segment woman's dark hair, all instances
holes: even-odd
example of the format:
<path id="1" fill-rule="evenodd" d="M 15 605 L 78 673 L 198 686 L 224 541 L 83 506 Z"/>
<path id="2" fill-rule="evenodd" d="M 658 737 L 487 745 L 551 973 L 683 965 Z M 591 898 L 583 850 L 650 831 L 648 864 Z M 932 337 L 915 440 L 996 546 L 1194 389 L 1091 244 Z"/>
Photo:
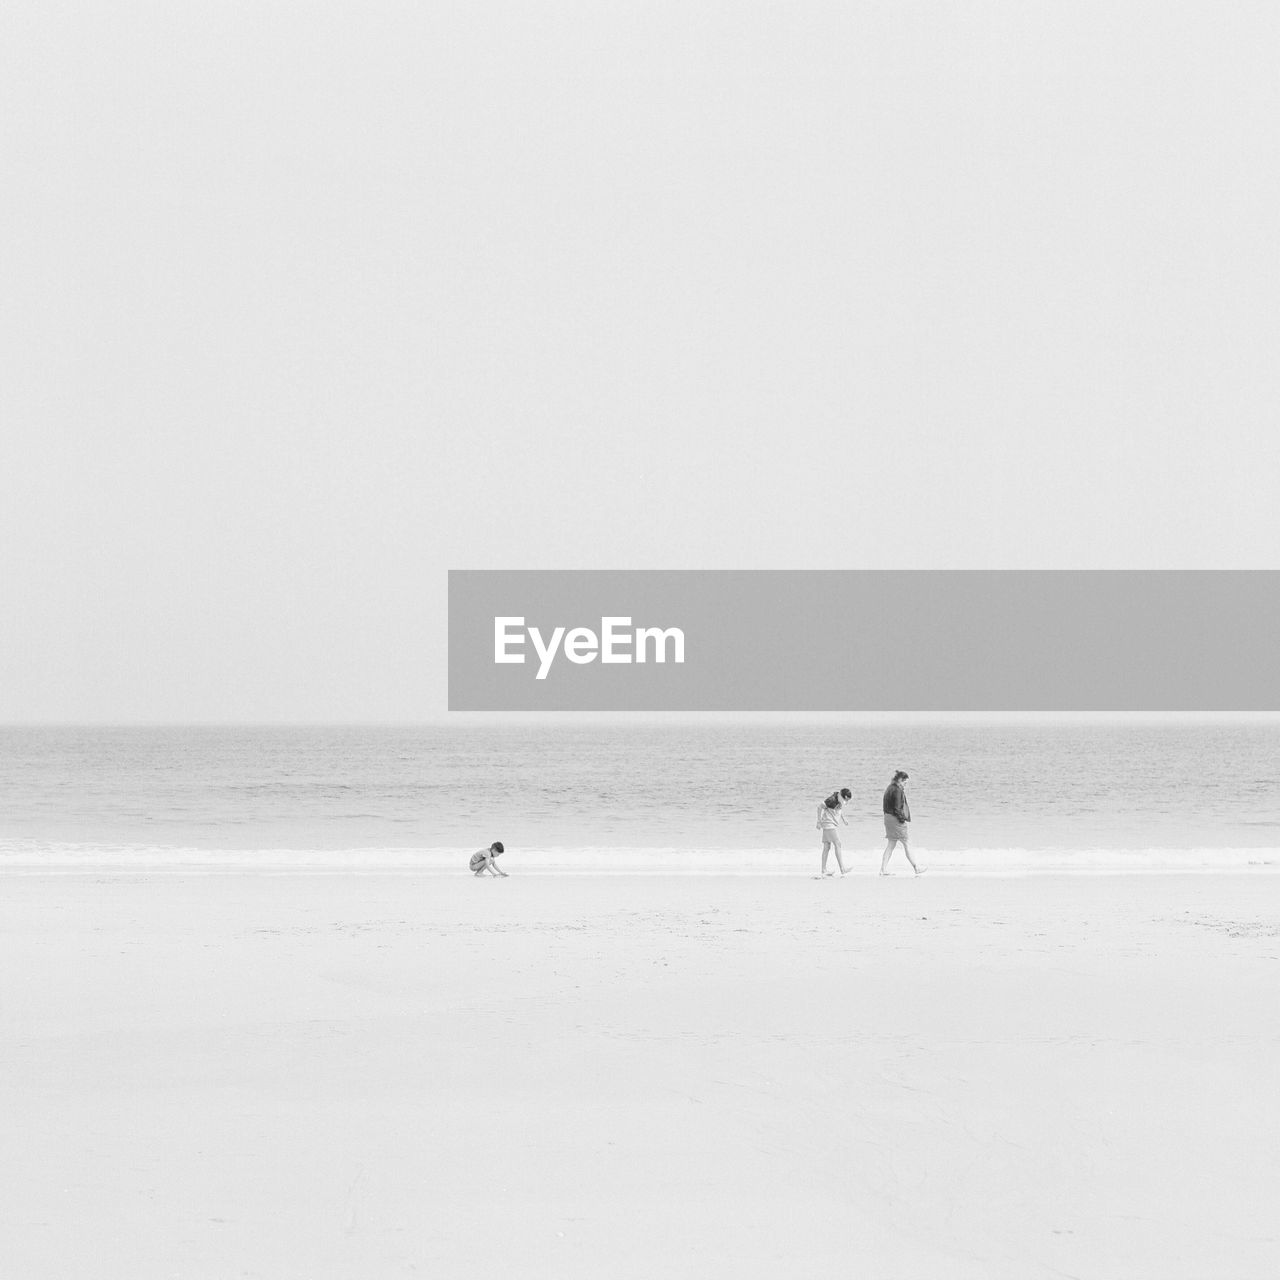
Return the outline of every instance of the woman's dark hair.
<path id="1" fill-rule="evenodd" d="M 506 851 L 502 842 L 498 841 L 491 844 L 491 849 L 495 852 L 500 854 Z"/>
<path id="2" fill-rule="evenodd" d="M 841 789 L 839 793 L 840 797 L 844 800 L 850 800 L 852 797 L 852 793 L 850 789 L 846 787 Z"/>
<path id="3" fill-rule="evenodd" d="M 893 780 L 895 782 L 909 778 L 909 774 L 904 771 L 899 770 L 895 772 Z"/>

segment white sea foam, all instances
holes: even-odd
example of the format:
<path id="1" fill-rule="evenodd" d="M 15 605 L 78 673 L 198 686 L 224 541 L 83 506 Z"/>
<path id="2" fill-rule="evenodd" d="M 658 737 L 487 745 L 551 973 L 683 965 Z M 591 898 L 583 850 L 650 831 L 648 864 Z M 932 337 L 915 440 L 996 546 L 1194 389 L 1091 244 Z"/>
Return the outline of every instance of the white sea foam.
<path id="1" fill-rule="evenodd" d="M 208 848 L 54 842 L 0 841 L 0 874 L 240 873 L 261 874 L 467 874 L 467 860 L 474 847 L 437 848 L 279 849 Z M 1193 848 L 1059 849 L 995 848 L 933 849 L 923 847 L 913 850 L 918 863 L 937 875 L 1125 874 L 1161 872 L 1256 872 L 1280 869 L 1280 848 Z M 813 875 L 819 866 L 815 849 L 785 848 L 734 850 L 703 847 L 628 847 L 538 846 L 509 848 L 500 865 L 514 875 Z M 846 850 L 845 859 L 853 874 L 874 874 L 879 868 L 880 850 Z M 910 867 L 899 851 L 890 866 L 897 876 L 910 876 Z"/>

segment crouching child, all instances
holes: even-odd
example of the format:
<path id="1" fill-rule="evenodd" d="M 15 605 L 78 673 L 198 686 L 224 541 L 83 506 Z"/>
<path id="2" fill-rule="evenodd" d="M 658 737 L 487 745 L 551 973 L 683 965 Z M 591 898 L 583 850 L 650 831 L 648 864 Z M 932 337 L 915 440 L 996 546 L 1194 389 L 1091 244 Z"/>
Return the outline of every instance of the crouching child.
<path id="1" fill-rule="evenodd" d="M 505 852 L 503 842 L 495 842 L 486 849 L 479 850 L 472 854 L 469 861 L 469 868 L 476 876 L 480 876 L 487 870 L 494 875 L 506 877 L 508 873 L 499 869 L 496 864 L 496 857 Z"/>

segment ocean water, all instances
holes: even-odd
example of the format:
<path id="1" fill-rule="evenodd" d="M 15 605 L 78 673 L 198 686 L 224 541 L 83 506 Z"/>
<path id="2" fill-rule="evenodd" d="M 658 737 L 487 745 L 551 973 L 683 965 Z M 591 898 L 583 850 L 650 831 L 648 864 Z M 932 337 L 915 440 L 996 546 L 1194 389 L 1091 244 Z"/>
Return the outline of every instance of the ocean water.
<path id="1" fill-rule="evenodd" d="M 875 868 L 883 845 L 880 797 L 895 768 L 908 770 L 914 852 L 930 869 L 981 872 L 1053 870 L 1256 869 L 1280 865 L 1280 722 L 1256 719 L 1222 723 L 1156 721 L 1034 723 L 984 722 L 533 723 L 379 727 L 9 727 L 0 729 L 0 870 L 139 868 L 458 869 L 473 849 L 502 839 L 509 871 L 776 871 L 812 869 L 820 846 L 814 818 L 822 797 L 843 785 L 853 790 L 843 844 L 857 868 Z"/>

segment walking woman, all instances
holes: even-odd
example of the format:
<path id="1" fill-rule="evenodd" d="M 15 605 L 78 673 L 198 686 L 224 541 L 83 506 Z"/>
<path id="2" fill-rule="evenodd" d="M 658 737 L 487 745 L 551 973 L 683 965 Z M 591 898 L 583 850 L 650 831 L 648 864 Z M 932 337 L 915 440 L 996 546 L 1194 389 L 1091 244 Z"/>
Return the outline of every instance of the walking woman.
<path id="1" fill-rule="evenodd" d="M 911 817 L 903 784 L 910 775 L 900 770 L 895 772 L 893 779 L 884 794 L 882 804 L 887 843 L 883 854 L 880 876 L 888 875 L 888 863 L 896 845 L 900 842 L 909 863 L 917 876 L 923 873 L 915 862 L 910 851 L 908 827 Z"/>

